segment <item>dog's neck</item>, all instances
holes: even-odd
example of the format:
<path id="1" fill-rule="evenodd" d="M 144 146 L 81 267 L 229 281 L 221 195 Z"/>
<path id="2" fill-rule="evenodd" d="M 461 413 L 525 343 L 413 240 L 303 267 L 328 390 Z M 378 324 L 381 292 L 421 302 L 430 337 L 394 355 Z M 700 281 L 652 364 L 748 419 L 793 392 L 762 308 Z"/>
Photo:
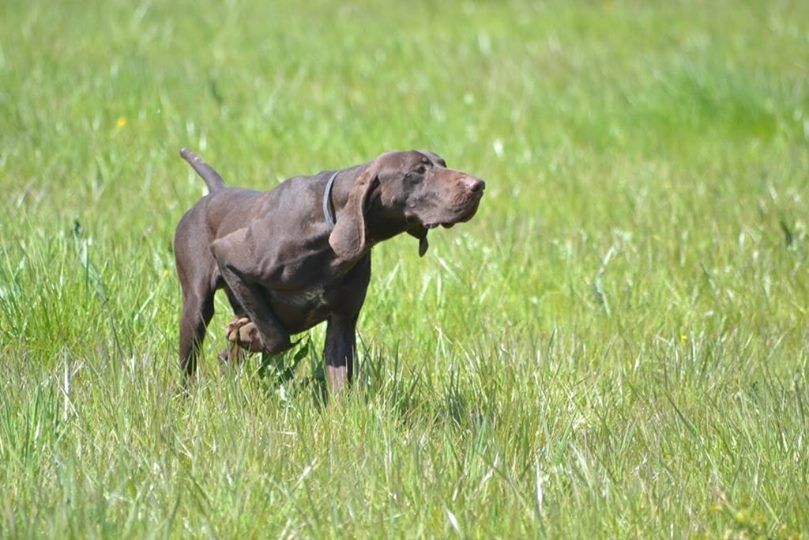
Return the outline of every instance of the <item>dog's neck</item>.
<path id="1" fill-rule="evenodd" d="M 336 226 L 336 214 L 333 208 L 332 195 L 335 181 L 340 172 L 341 171 L 336 171 L 331 174 L 327 182 L 322 199 L 322 206 L 324 217 L 328 225 L 332 227 Z"/>
<path id="2" fill-rule="evenodd" d="M 389 211 L 381 204 L 378 194 L 371 193 L 365 215 L 366 227 L 366 238 L 369 248 L 375 244 L 393 237 L 406 231 L 412 226 L 398 213 L 394 211 Z M 336 218 L 342 211 L 347 202 L 355 182 L 368 164 L 364 164 L 337 172 L 332 182 L 330 193 L 324 191 L 324 220 L 332 227 L 335 221 L 330 221 L 330 217 Z M 331 217 L 326 208 L 327 204 L 333 212 Z M 329 175 L 327 183 L 333 175 Z"/>
<path id="3" fill-rule="evenodd" d="M 361 173 L 364 167 L 362 164 L 348 169 L 337 171 L 335 176 L 330 195 L 331 208 L 333 208 L 335 218 L 342 210 L 347 202 L 354 183 Z M 324 219 L 328 220 L 328 216 L 324 216 Z"/>

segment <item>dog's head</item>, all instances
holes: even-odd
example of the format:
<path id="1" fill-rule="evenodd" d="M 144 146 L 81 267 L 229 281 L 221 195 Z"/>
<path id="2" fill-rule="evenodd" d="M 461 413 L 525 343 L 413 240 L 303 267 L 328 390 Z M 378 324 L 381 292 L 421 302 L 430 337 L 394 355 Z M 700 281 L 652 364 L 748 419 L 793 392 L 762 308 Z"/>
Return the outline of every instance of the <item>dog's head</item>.
<path id="1" fill-rule="evenodd" d="M 448 228 L 457 223 L 468 221 L 476 213 L 485 188 L 484 181 L 466 173 L 448 168 L 441 157 L 431 152 L 415 151 L 389 152 L 378 157 L 363 170 L 355 181 L 345 205 L 329 238 L 330 245 L 340 257 L 351 261 L 362 255 L 368 247 L 367 243 L 368 233 L 368 222 L 372 220 L 389 230 L 381 233 L 381 238 L 405 231 L 420 240 L 419 254 L 423 255 L 427 249 L 427 232 L 440 225 Z"/>

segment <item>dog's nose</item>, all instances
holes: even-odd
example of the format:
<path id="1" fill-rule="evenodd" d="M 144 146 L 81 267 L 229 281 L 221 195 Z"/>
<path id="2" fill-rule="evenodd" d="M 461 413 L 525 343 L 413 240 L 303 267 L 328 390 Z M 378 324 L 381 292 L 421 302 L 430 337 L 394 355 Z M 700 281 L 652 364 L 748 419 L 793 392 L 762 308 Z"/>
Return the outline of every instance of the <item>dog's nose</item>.
<path id="1" fill-rule="evenodd" d="M 462 185 L 471 192 L 475 193 L 482 192 L 485 188 L 485 182 L 480 179 L 468 176 L 461 180 Z"/>

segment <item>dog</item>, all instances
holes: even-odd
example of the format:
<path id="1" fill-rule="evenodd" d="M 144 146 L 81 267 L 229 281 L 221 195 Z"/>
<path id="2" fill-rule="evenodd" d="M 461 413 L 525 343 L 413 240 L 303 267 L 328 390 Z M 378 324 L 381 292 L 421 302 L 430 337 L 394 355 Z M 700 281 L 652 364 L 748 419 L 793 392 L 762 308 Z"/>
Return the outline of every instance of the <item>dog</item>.
<path id="1" fill-rule="evenodd" d="M 201 345 L 214 311 L 214 293 L 224 288 L 235 317 L 227 329 L 229 338 L 248 351 L 275 355 L 292 347 L 290 336 L 328 320 L 324 351 L 327 381 L 333 394 L 352 382 L 355 351 L 355 328 L 371 276 L 371 251 L 374 245 L 404 232 L 418 239 L 420 257 L 428 250 L 427 232 L 440 225 L 446 227 L 470 220 L 476 213 L 485 189 L 485 181 L 469 174 L 448 168 L 443 158 L 429 151 L 389 151 L 366 163 L 344 169 L 324 171 L 312 176 L 294 176 L 268 191 L 228 188 L 214 169 L 185 147 L 179 153 L 205 181 L 209 191 L 179 220 L 174 239 L 175 260 L 183 298 L 179 343 L 179 358 L 186 382 L 195 372 Z"/>

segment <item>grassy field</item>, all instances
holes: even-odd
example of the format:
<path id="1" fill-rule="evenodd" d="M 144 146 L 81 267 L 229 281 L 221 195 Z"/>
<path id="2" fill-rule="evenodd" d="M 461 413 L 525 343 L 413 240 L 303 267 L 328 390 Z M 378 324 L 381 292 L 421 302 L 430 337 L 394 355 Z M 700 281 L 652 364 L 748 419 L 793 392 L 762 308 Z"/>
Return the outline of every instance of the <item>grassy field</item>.
<path id="1" fill-rule="evenodd" d="M 3 0 L 0 17 L 0 537 L 217 537 L 553 537 L 804 537 L 809 533 L 809 6 L 807 2 L 438 2 L 80 1 Z M 204 185 L 176 154 L 181 145 L 195 149 L 233 184 L 267 189 L 288 176 L 366 161 L 386 149 L 431 148 L 453 165 L 486 178 L 488 191 L 474 221 L 432 234 L 429 255 L 419 260 L 416 240 L 405 235 L 375 248 L 373 280 L 360 322 L 360 378 L 346 400 L 326 405 L 320 400 L 322 327 L 315 328 L 279 366 L 300 362 L 293 378 L 259 368 L 259 361 L 221 373 L 215 360 L 229 312 L 219 297 L 198 384 L 186 398 L 180 391 L 176 352 L 180 294 L 170 243 L 180 215 L 204 192 Z"/>

